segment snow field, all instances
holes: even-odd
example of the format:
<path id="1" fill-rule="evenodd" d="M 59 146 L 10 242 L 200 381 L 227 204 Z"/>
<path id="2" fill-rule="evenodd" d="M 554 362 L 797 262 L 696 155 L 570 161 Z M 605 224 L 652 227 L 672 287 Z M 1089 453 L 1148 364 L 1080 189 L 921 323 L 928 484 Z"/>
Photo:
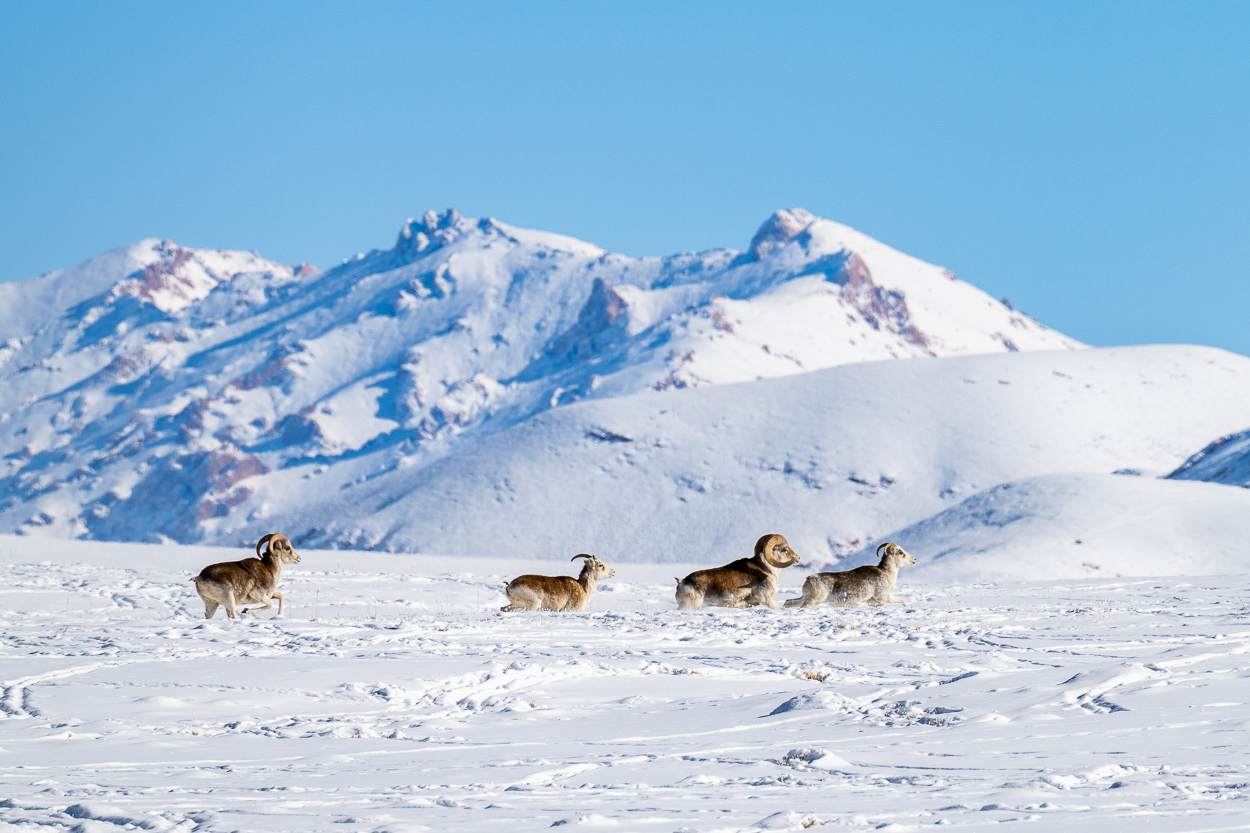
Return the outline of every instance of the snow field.
<path id="1" fill-rule="evenodd" d="M 0 830 L 310 831 L 533 830 L 553 828 L 688 831 L 815 828 L 913 830 L 939 825 L 976 831 L 1010 823 L 1041 831 L 1083 829 L 1191 831 L 1244 829 L 1250 785 L 1245 657 L 1250 643 L 1250 577 L 921 585 L 902 572 L 899 589 L 912 608 L 675 611 L 672 577 L 697 565 L 621 565 L 582 614 L 500 614 L 504 581 L 520 572 L 560 570 L 545 563 L 308 551 L 283 574 L 289 617 L 206 621 L 188 577 L 207 562 L 243 556 L 238 550 L 0 539 Z M 803 570 L 783 570 L 781 598 L 797 595 Z"/>

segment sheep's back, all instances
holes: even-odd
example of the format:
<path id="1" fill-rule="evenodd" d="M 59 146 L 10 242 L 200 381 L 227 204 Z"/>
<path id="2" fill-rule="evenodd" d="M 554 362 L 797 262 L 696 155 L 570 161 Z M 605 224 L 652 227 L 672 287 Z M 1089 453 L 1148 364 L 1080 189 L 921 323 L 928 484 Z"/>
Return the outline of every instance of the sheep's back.
<path id="1" fill-rule="evenodd" d="M 507 590 L 527 589 L 543 597 L 546 601 L 549 609 L 557 611 L 575 607 L 583 601 L 584 594 L 581 586 L 577 580 L 568 576 L 547 576 L 528 574 L 517 577 L 507 586 Z"/>
<path id="2" fill-rule="evenodd" d="M 884 592 L 888 594 L 892 587 L 889 575 L 878 566 L 865 565 L 848 571 L 820 574 L 828 577 L 832 584 L 831 596 L 848 601 L 860 601 L 873 598 Z"/>
<path id="3" fill-rule="evenodd" d="M 234 587 L 236 591 L 249 592 L 254 589 L 264 589 L 273 583 L 273 576 L 260 559 L 250 558 L 235 562 L 223 562 L 207 566 L 198 575 L 197 580 Z"/>

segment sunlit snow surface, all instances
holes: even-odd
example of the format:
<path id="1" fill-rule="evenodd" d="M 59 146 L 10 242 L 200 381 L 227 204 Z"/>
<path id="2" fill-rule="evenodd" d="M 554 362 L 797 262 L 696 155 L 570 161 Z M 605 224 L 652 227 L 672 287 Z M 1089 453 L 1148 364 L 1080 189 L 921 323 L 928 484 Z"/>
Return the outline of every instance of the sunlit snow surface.
<path id="1" fill-rule="evenodd" d="M 1004 821 L 1037 830 L 1244 830 L 1250 782 L 1246 655 L 1250 646 L 1250 577 L 941 585 L 899 581 L 911 608 L 675 611 L 671 578 L 683 565 L 621 565 L 584 614 L 500 614 L 503 581 L 538 564 L 312 551 L 286 573 L 287 618 L 206 622 L 187 577 L 205 563 L 244 553 L 200 548 L 45 542 L 3 537 L 0 541 L 0 830 L 359 831 L 608 829 L 626 831 L 719 831 L 815 827 L 911 830 L 937 825 L 997 830 Z M 784 573 L 780 598 L 794 594 L 803 574 Z"/>

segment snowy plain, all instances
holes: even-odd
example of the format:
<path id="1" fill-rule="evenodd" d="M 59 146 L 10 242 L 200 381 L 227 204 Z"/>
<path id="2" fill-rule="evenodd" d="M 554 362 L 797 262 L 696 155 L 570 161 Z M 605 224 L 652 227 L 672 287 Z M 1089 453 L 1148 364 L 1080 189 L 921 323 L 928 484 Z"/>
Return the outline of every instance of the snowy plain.
<path id="1" fill-rule="evenodd" d="M 205 621 L 188 577 L 208 562 L 244 556 L 240 550 L 0 538 L 0 831 L 322 831 L 529 830 L 718 831 L 830 829 L 1103 830 L 1216 831 L 1250 828 L 1250 724 L 1245 656 L 1250 650 L 1250 574 L 1193 578 L 1105 578 L 1039 582 L 932 582 L 902 574 L 899 587 L 910 608 L 675 611 L 672 577 L 695 565 L 620 565 L 583 614 L 500 614 L 503 581 L 531 568 L 553 573 L 553 563 L 307 550 L 283 577 L 289 605 L 285 618 Z M 802 568 L 783 572 L 781 598 L 795 594 Z"/>

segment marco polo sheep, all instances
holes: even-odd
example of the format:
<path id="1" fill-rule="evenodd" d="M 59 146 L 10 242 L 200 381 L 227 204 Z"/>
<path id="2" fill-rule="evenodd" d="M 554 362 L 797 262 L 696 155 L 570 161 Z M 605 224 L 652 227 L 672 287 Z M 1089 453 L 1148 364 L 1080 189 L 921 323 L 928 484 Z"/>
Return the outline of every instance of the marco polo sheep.
<path id="1" fill-rule="evenodd" d="M 569 560 L 585 559 L 579 577 L 559 576 L 523 575 L 511 581 L 504 589 L 510 603 L 500 609 L 505 612 L 521 610 L 568 611 L 581 611 L 585 609 L 600 580 L 613 577 L 615 572 L 594 555 L 578 554 Z"/>
<path id="2" fill-rule="evenodd" d="M 272 608 L 272 599 L 278 599 L 278 615 L 283 615 L 284 595 L 276 590 L 285 563 L 298 563 L 301 559 L 286 536 L 278 533 L 272 533 L 261 537 L 256 546 L 257 557 L 234 562 L 222 562 L 205 567 L 193 580 L 198 593 L 205 603 L 205 619 L 212 618 L 219 606 L 224 604 L 228 618 L 236 618 L 236 605 L 249 604 L 263 604 L 259 607 L 243 609 L 241 613 L 253 613 Z"/>
<path id="3" fill-rule="evenodd" d="M 677 581 L 676 599 L 679 609 L 692 609 L 711 606 L 735 607 L 740 608 L 762 605 L 772 608 L 779 607 L 774 599 L 779 570 L 794 565 L 800 558 L 790 547 L 783 535 L 769 534 L 761 537 L 756 543 L 753 557 L 735 561 L 722 567 L 697 571 Z"/>
<path id="4" fill-rule="evenodd" d="M 875 566 L 868 565 L 841 572 L 826 572 L 809 575 L 805 580 L 800 598 L 786 600 L 785 607 L 813 607 L 825 603 L 835 606 L 852 606 L 862 604 L 881 605 L 887 603 L 897 603 L 907 606 L 905 599 L 894 595 L 899 568 L 916 564 L 915 558 L 896 544 L 887 542 L 877 547 L 877 553 L 881 558 L 879 565 Z"/>

